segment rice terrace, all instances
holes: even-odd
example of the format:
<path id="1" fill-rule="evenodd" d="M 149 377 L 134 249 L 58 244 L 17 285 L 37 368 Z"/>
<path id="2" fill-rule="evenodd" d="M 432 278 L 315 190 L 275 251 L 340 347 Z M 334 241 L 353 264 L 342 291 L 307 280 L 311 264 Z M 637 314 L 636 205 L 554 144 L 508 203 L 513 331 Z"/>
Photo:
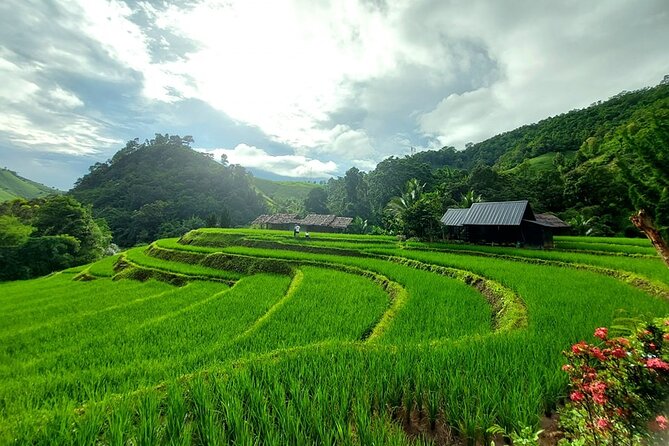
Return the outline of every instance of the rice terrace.
<path id="1" fill-rule="evenodd" d="M 243 229 L 199 229 L 180 238 L 162 239 L 102 260 L 37 279 L 0 283 L 1 317 L 0 442 L 22 444 L 440 444 L 450 441 L 491 441 L 491 425 L 512 432 L 538 424 L 567 398 L 563 351 L 578 340 L 592 340 L 594 329 L 620 318 L 651 318 L 669 314 L 669 273 L 646 239 L 556 237 L 556 250 L 549 251 L 440 243 L 398 242 L 396 237 L 314 233 L 308 241 L 285 231 Z"/>

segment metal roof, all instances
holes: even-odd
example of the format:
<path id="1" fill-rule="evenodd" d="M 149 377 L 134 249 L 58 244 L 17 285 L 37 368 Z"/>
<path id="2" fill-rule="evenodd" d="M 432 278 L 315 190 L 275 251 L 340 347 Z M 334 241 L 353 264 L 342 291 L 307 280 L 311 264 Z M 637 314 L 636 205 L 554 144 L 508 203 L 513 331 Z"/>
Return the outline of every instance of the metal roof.
<path id="1" fill-rule="evenodd" d="M 461 226 L 467 215 L 470 209 L 449 208 L 440 220 L 444 225 L 449 226 Z"/>
<path id="2" fill-rule="evenodd" d="M 494 202 L 488 202 L 474 203 L 469 209 L 465 219 L 462 223 L 464 225 L 480 225 L 503 226 L 519 226 L 528 207 L 528 200 L 522 200 L 520 201 Z"/>

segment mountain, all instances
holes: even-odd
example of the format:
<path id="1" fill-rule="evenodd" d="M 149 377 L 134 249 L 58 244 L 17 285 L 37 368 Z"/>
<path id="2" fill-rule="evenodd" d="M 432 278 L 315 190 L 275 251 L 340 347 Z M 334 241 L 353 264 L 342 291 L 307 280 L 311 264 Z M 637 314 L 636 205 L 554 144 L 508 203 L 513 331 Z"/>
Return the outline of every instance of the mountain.
<path id="1" fill-rule="evenodd" d="M 669 98 L 669 81 L 666 77 L 659 85 L 634 91 L 624 91 L 604 101 L 599 101 L 585 108 L 571 111 L 497 135 L 484 141 L 468 146 L 464 151 L 455 153 L 449 158 L 444 154 L 440 155 L 444 160 L 444 165 L 460 168 L 471 168 L 480 163 L 497 167 L 501 170 L 510 169 L 520 164 L 525 160 L 535 158 L 548 153 L 576 152 L 590 138 L 603 138 L 618 127 L 630 121 L 634 115 L 658 102 Z M 423 158 L 428 160 L 440 156 L 423 152 L 415 155 L 419 160 Z"/>
<path id="2" fill-rule="evenodd" d="M 0 170 L 0 202 L 11 200 L 18 198 L 30 199 L 42 197 L 54 194 L 61 194 L 59 190 L 55 189 L 19 176 L 16 172 L 4 168 Z"/>
<path id="3" fill-rule="evenodd" d="M 225 166 L 215 161 L 209 156 L 191 149 L 192 138 L 157 134 L 155 138 L 140 144 L 138 140 L 130 141 L 108 161 L 91 166 L 89 173 L 77 181 L 70 193 L 83 203 L 93 205 L 95 217 L 104 217 L 111 229 L 116 243 L 124 247 L 152 241 L 156 238 L 178 236 L 191 229 L 204 226 L 215 227 L 226 227 L 246 224 L 265 211 L 265 202 L 252 185 L 252 178 L 243 167 L 236 165 Z"/>
<path id="4" fill-rule="evenodd" d="M 669 159 L 666 154 L 669 143 L 669 75 L 659 85 L 630 92 L 623 92 L 605 101 L 599 101 L 583 109 L 571 111 L 500 134 L 459 151 L 452 147 L 420 152 L 410 156 L 386 158 L 368 173 L 352 168 L 342 177 L 328 181 L 326 188 L 327 200 L 331 212 L 349 216 L 358 216 L 374 225 L 383 225 L 386 229 L 396 223 L 388 219 L 387 206 L 393 197 L 400 197 L 406 192 L 408 181 L 415 178 L 424 194 L 411 211 L 420 224 L 439 228 L 438 219 L 448 207 L 466 206 L 466 198 L 487 201 L 530 200 L 535 211 L 553 213 L 570 222 L 575 234 L 636 236 L 640 233 L 629 221 L 630 215 L 640 208 L 648 211 L 661 230 L 669 233 Z"/>
<path id="5" fill-rule="evenodd" d="M 296 199 L 302 201 L 306 199 L 310 191 L 317 188 L 322 187 L 323 186 L 315 183 L 296 181 L 276 181 L 254 177 L 253 182 L 257 189 L 264 195 L 273 201 L 280 200 Z"/>

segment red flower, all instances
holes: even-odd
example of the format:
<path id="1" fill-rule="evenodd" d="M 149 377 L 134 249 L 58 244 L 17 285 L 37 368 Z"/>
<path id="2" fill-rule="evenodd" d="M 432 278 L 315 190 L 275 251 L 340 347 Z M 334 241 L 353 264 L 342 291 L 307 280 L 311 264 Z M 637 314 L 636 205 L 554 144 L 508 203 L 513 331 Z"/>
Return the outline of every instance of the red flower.
<path id="1" fill-rule="evenodd" d="M 600 393 L 594 394 L 593 392 L 593 401 L 598 404 L 601 405 L 602 405 L 606 404 L 608 400 L 604 394 L 598 394 Z"/>
<path id="2" fill-rule="evenodd" d="M 607 430 L 611 425 L 611 424 L 607 419 L 603 418 L 599 418 L 597 421 L 597 425 L 600 429 L 605 430 Z"/>
<path id="3" fill-rule="evenodd" d="M 630 346 L 630 343 L 628 339 L 623 337 L 619 337 L 621 338 L 617 338 L 618 343 L 623 346 L 628 347 Z"/>
<path id="4" fill-rule="evenodd" d="M 594 357 L 600 361 L 606 361 L 606 357 L 602 351 L 597 347 L 594 347 L 591 349 L 591 353 L 593 357 Z"/>
<path id="5" fill-rule="evenodd" d="M 611 353 L 615 358 L 622 358 L 626 356 L 626 351 L 621 347 L 617 347 L 613 349 Z"/>
<path id="6" fill-rule="evenodd" d="M 606 340 L 606 339 L 608 335 L 608 329 L 605 327 L 600 327 L 596 329 L 594 333 L 594 336 L 601 339 L 602 340 Z"/>
<path id="7" fill-rule="evenodd" d="M 669 422 L 666 417 L 662 415 L 657 415 L 659 416 L 656 416 L 655 420 L 657 423 L 660 430 L 667 430 L 668 427 L 669 429 Z"/>
<path id="8" fill-rule="evenodd" d="M 579 343 L 573 345 L 572 348 L 572 352 L 576 355 L 582 354 L 583 353 L 587 351 L 588 347 L 588 346 L 584 341 L 580 341 Z"/>
<path id="9" fill-rule="evenodd" d="M 666 362 L 658 358 L 651 358 L 646 361 L 646 367 L 656 370 L 668 370 L 669 372 L 669 363 Z"/>
<path id="10" fill-rule="evenodd" d="M 575 391 L 570 394 L 570 399 L 575 402 L 578 402 L 584 399 L 584 394 L 578 391 Z"/>
<path id="11" fill-rule="evenodd" d="M 656 349 L 656 347 L 655 343 L 652 342 L 648 344 L 648 348 L 652 351 L 655 351 Z"/>
<path id="12" fill-rule="evenodd" d="M 573 367 L 571 365 L 567 364 L 566 364 L 562 366 L 562 370 L 566 372 L 568 372 L 572 371 Z"/>

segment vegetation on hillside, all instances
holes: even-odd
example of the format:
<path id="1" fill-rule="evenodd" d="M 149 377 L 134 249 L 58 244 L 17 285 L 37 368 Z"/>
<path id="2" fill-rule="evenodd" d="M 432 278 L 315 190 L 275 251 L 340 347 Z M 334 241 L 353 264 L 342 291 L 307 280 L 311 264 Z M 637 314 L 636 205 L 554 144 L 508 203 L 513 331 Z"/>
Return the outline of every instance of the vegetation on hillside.
<path id="1" fill-rule="evenodd" d="M 28 201 L 19 199 L 0 204 L 0 280 L 24 279 L 46 274 L 58 270 L 90 262 L 98 259 L 104 255 L 110 243 L 111 235 L 104 221 L 94 220 L 89 206 L 84 206 L 72 197 L 64 196 L 52 196 Z"/>
<path id="2" fill-rule="evenodd" d="M 0 171 L 0 202 L 21 198 L 26 199 L 30 199 L 48 196 L 48 195 L 60 193 L 59 191 L 39 183 L 27 179 L 19 176 L 16 172 L 3 168 Z"/>
<path id="3" fill-rule="evenodd" d="M 448 207 L 462 206 L 462 198 L 472 193 L 486 201 L 529 199 L 536 212 L 552 212 L 571 223 L 576 234 L 637 236 L 641 234 L 628 219 L 641 206 L 648 210 L 666 236 L 669 200 L 667 154 L 669 145 L 668 124 L 669 82 L 664 82 L 655 87 L 632 92 L 624 92 L 604 102 L 599 102 L 581 110 L 576 110 L 507 132 L 477 144 L 469 144 L 466 150 L 460 152 L 451 147 L 422 152 L 401 158 L 389 157 L 367 173 L 352 167 L 343 177 L 329 180 L 326 188 L 328 208 L 334 213 L 359 217 L 373 225 L 382 225 L 387 229 L 398 229 L 393 211 L 388 205 L 394 197 L 402 197 L 412 179 L 425 186 L 418 211 L 424 228 L 422 234 L 410 225 L 403 225 L 406 236 L 434 237 L 426 228 L 438 227 L 437 220 Z"/>
<path id="4" fill-rule="evenodd" d="M 192 137 L 184 137 L 156 134 L 154 139 L 140 143 L 137 139 L 130 141 L 109 160 L 92 166 L 89 173 L 78 180 L 70 194 L 82 202 L 93 206 L 95 216 L 105 219 L 112 231 L 115 242 L 121 246 L 132 246 L 138 243 L 148 243 L 160 237 L 179 236 L 191 229 L 205 226 L 212 227 L 226 227 L 246 224 L 265 210 L 265 203 L 252 186 L 250 176 L 244 168 L 238 165 L 224 165 L 215 161 L 212 157 L 191 149 Z"/>

